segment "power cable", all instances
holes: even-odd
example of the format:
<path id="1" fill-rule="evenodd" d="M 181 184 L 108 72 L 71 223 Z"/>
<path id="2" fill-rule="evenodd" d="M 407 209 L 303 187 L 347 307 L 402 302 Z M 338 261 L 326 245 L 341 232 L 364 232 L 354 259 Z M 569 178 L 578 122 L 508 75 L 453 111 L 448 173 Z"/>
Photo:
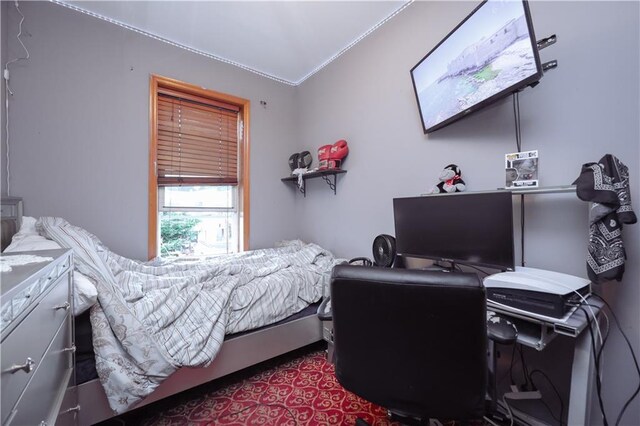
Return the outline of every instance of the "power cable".
<path id="1" fill-rule="evenodd" d="M 521 153 L 521 125 L 520 118 L 519 97 L 519 93 L 514 91 L 513 96 L 513 107 L 515 124 L 516 142 L 517 151 Z"/>
<path id="2" fill-rule="evenodd" d="M 533 382 L 530 381 L 530 374 L 528 370 L 528 368 L 525 361 L 524 354 L 522 349 L 522 345 L 518 345 L 518 349 L 520 356 L 522 367 L 522 372 L 525 382 L 524 386 L 525 386 L 527 390 L 529 390 L 533 389 Z"/>
<path id="3" fill-rule="evenodd" d="M 520 117 L 519 96 L 519 92 L 513 92 L 513 106 L 515 127 L 517 152 L 522 152 L 521 120 Z M 521 236 L 520 240 L 521 244 L 521 266 L 525 267 L 525 243 L 524 239 L 525 221 L 525 215 L 524 194 L 520 194 L 520 214 Z"/>
<path id="4" fill-rule="evenodd" d="M 516 357 L 515 358 L 515 353 L 517 345 L 515 342 L 512 346 L 513 346 L 509 371 L 509 373 L 512 386 L 516 384 L 513 375 L 513 368 L 515 364 L 514 361 Z"/>
<path id="5" fill-rule="evenodd" d="M 505 396 L 503 394 L 502 400 L 507 410 L 507 414 L 510 419 L 510 426 L 513 426 L 514 424 L 514 416 L 510 406 L 509 405 L 506 400 Z"/>
<path id="6" fill-rule="evenodd" d="M 592 295 L 603 301 L 611 313 L 615 322 L 627 345 L 629 349 L 632 356 L 633 360 L 639 380 L 638 386 L 633 393 L 625 403 L 618 416 L 617 417 L 615 425 L 618 426 L 626 410 L 634 399 L 635 399 L 640 392 L 640 367 L 634 350 L 627 336 L 624 332 L 617 317 L 615 313 L 607 301 L 597 294 Z"/>
<path id="7" fill-rule="evenodd" d="M 552 416 L 555 420 L 559 421 L 560 425 L 563 424 L 562 420 L 564 413 L 564 403 L 561 396 L 556 387 L 547 375 L 542 371 L 538 369 L 533 369 L 529 375 L 530 380 L 533 386 L 535 386 L 533 379 L 533 374 L 538 374 L 542 375 L 551 386 L 559 401 L 560 405 L 560 419 L 556 418 L 547 405 L 547 408 L 550 412 Z M 546 407 L 546 402 L 545 405 Z"/>
<path id="8" fill-rule="evenodd" d="M 608 426 L 608 421 L 604 407 L 602 396 L 602 382 L 600 372 L 600 366 L 598 353 L 596 351 L 596 343 L 590 319 L 586 310 L 582 306 L 578 307 L 584 312 L 587 320 L 587 327 L 589 331 L 590 336 L 592 345 L 592 352 L 595 360 L 596 378 L 596 388 L 598 399 L 599 406 L 601 413 L 604 426 Z M 606 337 L 602 342 L 600 349 L 601 352 L 606 342 Z"/>
<path id="9" fill-rule="evenodd" d="M 9 66 L 20 61 L 30 59 L 30 53 L 21 39 L 22 33 L 22 26 L 25 18 L 20 9 L 18 1 L 16 0 L 14 2 L 16 10 L 21 17 L 19 24 L 19 31 L 17 35 L 18 41 L 26 53 L 27 56 L 15 58 L 9 61 L 5 65 L 3 75 L 5 82 L 5 104 L 6 116 L 5 125 L 6 137 L 5 141 L 6 147 L 6 174 L 7 196 L 11 196 L 10 185 L 10 154 L 9 150 L 10 146 L 9 119 L 9 97 L 14 94 L 10 87 L 9 81 L 10 77 Z"/>

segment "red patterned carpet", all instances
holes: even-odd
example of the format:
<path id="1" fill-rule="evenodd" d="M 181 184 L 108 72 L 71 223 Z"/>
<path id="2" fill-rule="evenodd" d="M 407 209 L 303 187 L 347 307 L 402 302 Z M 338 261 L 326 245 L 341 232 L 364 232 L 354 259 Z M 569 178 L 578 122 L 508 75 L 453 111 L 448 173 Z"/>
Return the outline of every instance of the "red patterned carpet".
<path id="1" fill-rule="evenodd" d="M 316 351 L 273 364 L 247 378 L 209 385 L 209 389 L 198 388 L 197 394 L 190 390 L 187 400 L 183 394 L 179 402 L 156 404 L 133 417 L 124 415 L 122 419 L 128 424 L 157 425 L 276 425 L 299 426 L 332 425 L 353 425 L 359 416 L 372 425 L 398 425 L 386 419 L 386 410 L 368 402 L 343 389 L 336 380 L 333 365 L 327 362 L 325 351 Z"/>

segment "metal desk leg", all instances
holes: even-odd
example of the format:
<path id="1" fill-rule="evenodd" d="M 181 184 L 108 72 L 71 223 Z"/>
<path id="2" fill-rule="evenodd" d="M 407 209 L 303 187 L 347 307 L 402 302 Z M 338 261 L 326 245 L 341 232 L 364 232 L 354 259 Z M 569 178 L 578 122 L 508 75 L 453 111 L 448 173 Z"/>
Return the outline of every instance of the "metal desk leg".
<path id="1" fill-rule="evenodd" d="M 571 376 L 571 384 L 568 417 L 568 426 L 589 425 L 592 396 L 592 392 L 595 364 L 592 354 L 589 332 L 586 328 L 575 339 L 575 344 Z"/>

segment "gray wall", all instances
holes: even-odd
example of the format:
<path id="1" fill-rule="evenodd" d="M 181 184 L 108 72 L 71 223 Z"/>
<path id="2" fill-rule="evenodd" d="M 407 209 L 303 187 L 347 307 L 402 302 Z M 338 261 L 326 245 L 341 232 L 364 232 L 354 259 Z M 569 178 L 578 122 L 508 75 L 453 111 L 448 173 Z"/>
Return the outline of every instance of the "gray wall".
<path id="1" fill-rule="evenodd" d="M 424 136 L 408 71 L 478 4 L 465 2 L 416 2 L 298 89 L 302 148 L 314 148 L 344 138 L 348 140 L 351 151 L 344 167 L 349 171 L 339 179 L 336 197 L 321 181 L 311 183 L 306 199 L 298 199 L 296 208 L 303 219 L 301 233 L 305 240 L 315 241 L 344 257 L 370 255 L 374 235 L 393 232 L 392 198 L 424 193 L 437 182 L 438 171 L 451 162 L 460 165 L 469 190 L 486 190 L 504 186 L 504 154 L 516 150 L 511 99 L 507 99 L 446 128 Z M 537 88 L 524 90 L 520 96 L 523 149 L 539 149 L 541 186 L 568 185 L 578 176 L 582 163 L 599 160 L 606 152 L 616 155 L 629 166 L 636 209 L 640 210 L 639 95 L 639 2 L 532 2 L 531 9 L 538 39 L 556 32 L 559 43 L 541 52 L 542 61 L 557 59 L 560 67 L 546 74 Z M 526 259 L 528 265 L 586 277 L 587 204 L 568 194 L 529 196 L 526 201 Z M 640 225 L 626 226 L 624 234 L 629 261 L 623 282 L 607 284 L 599 290 L 607 295 L 639 355 L 639 285 Z M 638 382 L 623 340 L 614 333 L 605 356 L 605 400 L 611 422 Z M 634 401 L 623 424 L 640 424 L 639 403 Z"/>
<path id="2" fill-rule="evenodd" d="M 277 239 L 296 237 L 293 212 L 295 193 L 282 188 L 280 163 L 285 165 L 295 143 L 295 89 L 225 64 L 170 46 L 108 23 L 47 2 L 22 2 L 21 7 L 26 18 L 24 27 L 31 35 L 26 41 L 32 60 L 17 65 L 12 72 L 12 86 L 16 93 L 11 104 L 12 162 L 12 194 L 22 196 L 26 214 L 36 216 L 49 215 L 62 216 L 72 223 L 90 230 L 115 251 L 126 256 L 143 259 L 147 254 L 147 203 L 149 120 L 149 77 L 151 73 L 174 78 L 251 100 L 251 222 L 250 247 L 272 246 Z M 17 20 L 11 13 L 9 31 L 16 32 Z M 267 108 L 260 106 L 260 100 L 268 101 Z M 15 41 L 9 40 L 10 51 L 15 47 Z"/>

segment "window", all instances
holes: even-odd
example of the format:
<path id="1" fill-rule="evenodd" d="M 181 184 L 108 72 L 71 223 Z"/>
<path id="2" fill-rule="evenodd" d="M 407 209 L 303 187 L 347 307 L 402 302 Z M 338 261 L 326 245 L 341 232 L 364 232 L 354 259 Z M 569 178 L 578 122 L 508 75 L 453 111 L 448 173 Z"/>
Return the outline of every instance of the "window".
<path id="1" fill-rule="evenodd" d="M 249 101 L 159 76 L 152 76 L 150 92 L 151 134 L 149 172 L 149 258 L 161 255 L 207 255 L 236 252 L 248 249 L 249 223 L 249 160 L 248 125 Z"/>

